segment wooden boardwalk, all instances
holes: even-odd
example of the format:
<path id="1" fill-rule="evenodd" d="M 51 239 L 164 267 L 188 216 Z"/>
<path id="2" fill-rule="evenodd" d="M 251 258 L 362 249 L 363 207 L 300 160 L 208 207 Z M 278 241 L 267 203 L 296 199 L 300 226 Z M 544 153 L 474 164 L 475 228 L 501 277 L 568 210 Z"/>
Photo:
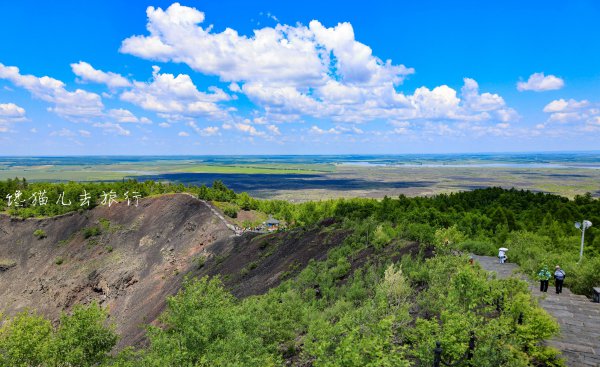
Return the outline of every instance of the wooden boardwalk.
<path id="1" fill-rule="evenodd" d="M 568 367 L 581 367 L 600 366 L 600 304 L 591 302 L 587 297 L 571 293 L 569 289 L 563 287 L 563 292 L 559 295 L 555 294 L 552 280 L 547 293 L 539 292 L 539 282 L 529 281 L 532 295 L 538 298 L 540 305 L 560 323 L 560 336 L 547 342 L 561 351 Z M 513 276 L 526 279 L 523 275 L 518 273 L 519 269 L 517 265 L 510 263 L 500 264 L 496 257 L 472 256 L 486 270 L 496 272 L 501 279 Z"/>

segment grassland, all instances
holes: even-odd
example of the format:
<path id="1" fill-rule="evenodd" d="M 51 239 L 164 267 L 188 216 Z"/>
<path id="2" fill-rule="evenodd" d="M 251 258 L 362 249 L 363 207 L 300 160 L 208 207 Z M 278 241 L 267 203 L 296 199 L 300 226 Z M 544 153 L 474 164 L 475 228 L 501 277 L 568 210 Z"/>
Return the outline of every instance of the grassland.
<path id="1" fill-rule="evenodd" d="M 320 156 L 282 157 L 121 157 L 3 158 L 0 162 L 0 180 L 22 176 L 31 181 L 115 181 L 130 178 L 210 185 L 214 180 L 220 180 L 237 192 L 246 191 L 256 197 L 297 201 L 315 200 L 342 197 L 376 197 L 404 195 L 411 196 L 431 195 L 494 186 L 548 192 L 570 197 L 588 192 L 600 197 L 600 158 L 594 154 L 582 157 L 574 156 L 549 156 L 524 158 L 519 156 L 502 159 L 495 156 L 484 158 L 467 156 L 456 158 L 441 156 L 436 160 L 429 156 L 419 160 L 413 157 L 405 159 L 381 156 L 371 157 Z"/>

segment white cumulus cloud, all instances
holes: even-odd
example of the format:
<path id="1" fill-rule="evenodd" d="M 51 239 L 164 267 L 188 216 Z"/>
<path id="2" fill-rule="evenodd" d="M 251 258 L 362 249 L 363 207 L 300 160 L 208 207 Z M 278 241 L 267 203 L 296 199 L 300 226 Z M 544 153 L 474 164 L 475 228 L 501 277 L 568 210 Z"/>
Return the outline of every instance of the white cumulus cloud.
<path id="1" fill-rule="evenodd" d="M 118 109 L 112 109 L 108 111 L 108 116 L 112 118 L 115 122 L 120 123 L 137 123 L 141 121 L 130 111 L 125 109 L 120 108 Z"/>
<path id="2" fill-rule="evenodd" d="M 314 19 L 308 26 L 300 24 L 291 25 L 279 24 L 254 30 L 251 35 L 243 35 L 231 28 L 216 33 L 211 26 L 204 26 L 206 15 L 200 10 L 175 3 L 166 9 L 147 7 L 147 34 L 129 37 L 122 42 L 120 51 L 146 59 L 167 62 L 184 63 L 199 73 L 219 77 L 221 81 L 229 83 L 228 88 L 231 93 L 243 93 L 258 109 L 258 117 L 253 118 L 254 125 L 301 121 L 305 118 L 355 124 L 379 120 L 439 120 L 508 123 L 519 118 L 515 110 L 507 106 L 503 98 L 497 94 L 479 91 L 479 85 L 475 80 L 466 78 L 460 93 L 444 84 L 430 89 L 426 87 L 417 88 L 412 95 L 399 90 L 404 79 L 415 72 L 413 68 L 377 57 L 369 46 L 358 41 L 352 25 L 346 22 L 329 27 Z M 174 115 L 194 117 L 194 112 L 223 120 L 225 125 L 250 134 L 261 134 L 252 124 L 235 122 L 245 117 L 234 115 L 238 112 L 218 103 L 234 99 L 221 90 L 212 88 L 213 93 L 203 93 L 191 88 L 196 104 L 183 103 L 184 97 L 172 98 L 173 93 L 154 92 L 151 99 L 144 93 L 150 86 L 136 83 L 135 88 L 120 95 L 122 99 L 151 110 L 172 114 L 167 120 L 175 120 Z M 180 84 L 190 84 L 180 74 Z M 155 73 L 155 84 L 161 74 Z"/>
<path id="3" fill-rule="evenodd" d="M 202 136 L 211 136 L 215 135 L 219 133 L 219 127 L 214 126 L 210 126 L 203 128 L 199 127 L 195 121 L 190 121 L 186 124 L 190 127 L 197 133 Z"/>
<path id="4" fill-rule="evenodd" d="M 267 130 L 270 131 L 273 135 L 277 135 L 277 136 L 281 135 L 281 133 L 278 127 L 279 126 L 273 125 L 267 125 Z"/>
<path id="5" fill-rule="evenodd" d="M 544 107 L 543 111 L 549 114 L 548 121 L 549 123 L 572 124 L 576 124 L 576 128 L 582 131 L 600 131 L 600 104 L 591 102 L 587 100 L 578 101 L 573 99 L 566 100 L 562 98 L 557 100 L 553 100 Z"/>
<path id="6" fill-rule="evenodd" d="M 76 121 L 85 120 L 102 115 L 103 105 L 101 98 L 98 94 L 93 93 L 79 89 L 73 91 L 69 91 L 65 88 L 65 84 L 61 81 L 48 76 L 38 77 L 31 75 L 23 75 L 17 67 L 11 66 L 6 66 L 0 63 L 0 79 L 5 79 L 10 81 L 15 85 L 23 88 L 29 91 L 33 96 L 42 100 L 54 104 L 49 110 L 65 118 Z"/>
<path id="7" fill-rule="evenodd" d="M 578 101 L 571 99 L 568 100 L 560 99 L 559 100 L 555 100 L 546 105 L 543 110 L 544 112 L 551 113 L 571 111 L 575 111 L 586 107 L 589 105 L 589 101 L 586 100 Z"/>
<path id="8" fill-rule="evenodd" d="M 94 123 L 93 126 L 102 129 L 105 133 L 115 134 L 123 136 L 128 136 L 132 133 L 130 131 L 124 128 L 119 124 L 115 123 L 108 122 L 106 123 Z"/>
<path id="9" fill-rule="evenodd" d="M 517 83 L 517 90 L 522 91 L 534 91 L 538 92 L 541 91 L 556 90 L 561 89 L 564 85 L 564 81 L 560 78 L 553 75 L 549 75 L 545 76 L 543 72 L 539 73 L 535 73 L 530 76 L 526 82 L 521 81 Z"/>
<path id="10" fill-rule="evenodd" d="M 184 74 L 180 74 L 176 76 L 172 74 L 160 73 L 159 67 L 154 67 L 153 76 L 152 80 L 148 82 L 133 81 L 133 87 L 123 92 L 120 96 L 121 100 L 132 103 L 146 110 L 156 112 L 163 113 L 168 115 L 179 114 L 186 116 L 206 116 L 214 118 L 225 118 L 228 112 L 219 106 L 218 102 L 226 101 L 230 100 L 230 96 L 221 89 L 214 87 L 209 88 L 210 93 L 200 92 L 192 81 L 189 75 Z"/>
<path id="11" fill-rule="evenodd" d="M 150 6 L 147 10 L 149 36 L 133 36 L 123 41 L 120 51 L 148 59 L 185 63 L 197 71 L 207 74 L 219 76 L 224 81 L 249 81 L 299 85 L 324 84 L 329 78 L 327 73 L 336 72 L 349 83 L 376 83 L 384 81 L 398 82 L 415 71 L 402 65 L 393 65 L 390 60 L 383 61 L 373 55 L 369 47 L 355 40 L 353 28 L 350 23 L 342 23 L 332 28 L 327 28 L 317 21 L 312 21 L 308 27 L 300 24 L 295 26 L 281 25 L 255 30 L 251 37 L 244 36 L 229 27 L 221 33 L 213 33 L 211 27 L 204 28 L 199 25 L 205 21 L 205 13 L 176 3 L 165 10 Z"/>
<path id="12" fill-rule="evenodd" d="M 17 105 L 13 103 L 0 103 L 0 126 L 3 132 L 9 131 L 7 125 L 12 123 L 24 121 L 26 120 L 26 112 L 24 108 Z"/>
<path id="13" fill-rule="evenodd" d="M 92 133 L 86 130 L 81 129 L 79 130 L 78 131 L 80 135 L 80 136 L 85 137 L 91 137 Z"/>
<path id="14" fill-rule="evenodd" d="M 127 87 L 131 85 L 131 82 L 121 75 L 113 72 L 106 72 L 93 68 L 89 63 L 82 61 L 70 65 L 74 74 L 75 74 L 83 81 L 104 84 L 111 88 Z"/>

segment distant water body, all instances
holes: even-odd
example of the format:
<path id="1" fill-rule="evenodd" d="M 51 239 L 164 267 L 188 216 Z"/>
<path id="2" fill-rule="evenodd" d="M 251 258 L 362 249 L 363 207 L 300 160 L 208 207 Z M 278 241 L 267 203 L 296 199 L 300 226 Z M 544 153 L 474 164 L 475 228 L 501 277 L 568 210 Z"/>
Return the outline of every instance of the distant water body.
<path id="1" fill-rule="evenodd" d="M 338 164 L 343 166 L 382 167 L 392 167 L 396 168 L 401 167 L 428 168 L 513 168 L 536 169 L 600 169 L 600 163 L 598 166 L 580 165 L 570 165 L 546 163 L 483 163 L 461 164 L 399 164 L 394 164 L 358 161 L 352 162 L 342 162 Z"/>
<path id="2" fill-rule="evenodd" d="M 212 155 L 150 156 L 76 156 L 54 157 L 0 157 L 0 167 L 27 166 L 64 166 L 126 164 L 144 164 L 159 165 L 182 164 L 221 165 L 246 165 L 276 164 L 294 165 L 319 164 L 378 167 L 469 168 L 495 168 L 554 169 L 600 169 L 600 151 L 594 152 L 550 152 L 528 153 L 493 153 L 429 154 L 369 155 L 365 154 L 347 155 Z M 130 167 L 129 170 L 136 171 L 136 167 Z"/>

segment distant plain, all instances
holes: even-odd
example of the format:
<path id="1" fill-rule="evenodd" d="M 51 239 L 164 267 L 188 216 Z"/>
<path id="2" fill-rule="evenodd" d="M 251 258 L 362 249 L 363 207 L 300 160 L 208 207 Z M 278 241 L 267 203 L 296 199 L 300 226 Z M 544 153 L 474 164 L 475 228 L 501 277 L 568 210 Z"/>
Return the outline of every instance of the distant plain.
<path id="1" fill-rule="evenodd" d="M 596 197 L 600 196 L 600 152 L 581 153 L 548 153 L 384 155 L 288 156 L 204 156 L 132 157 L 120 156 L 98 157 L 0 157 L 0 179 L 23 177 L 30 181 L 113 181 L 131 178 L 189 184 L 211 185 L 214 180 L 220 180 L 236 191 L 245 191 L 256 197 L 297 201 L 316 200 L 340 197 L 376 197 L 404 195 L 410 196 L 429 195 L 496 186 L 554 193 L 571 198 L 588 192 Z"/>

